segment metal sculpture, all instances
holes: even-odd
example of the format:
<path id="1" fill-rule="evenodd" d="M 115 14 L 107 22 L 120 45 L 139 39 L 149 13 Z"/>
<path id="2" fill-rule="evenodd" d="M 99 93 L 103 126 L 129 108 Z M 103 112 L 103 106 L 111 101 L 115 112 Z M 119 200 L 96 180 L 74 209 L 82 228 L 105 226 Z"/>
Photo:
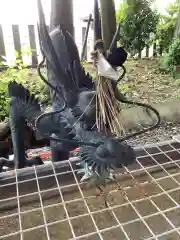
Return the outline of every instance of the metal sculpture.
<path id="1" fill-rule="evenodd" d="M 69 152 L 79 146 L 80 168 L 79 172 L 84 174 L 82 180 L 95 177 L 96 183 L 99 185 L 103 184 L 107 178 L 113 177 L 112 172 L 115 168 L 120 168 L 132 164 L 135 160 L 135 153 L 132 147 L 126 144 L 125 140 L 155 128 L 159 125 L 160 119 L 159 113 L 155 109 L 148 105 L 127 100 L 119 91 L 117 87 L 117 82 L 110 80 L 117 99 L 121 102 L 141 106 L 151 110 L 157 115 L 157 123 L 147 129 L 128 135 L 122 138 L 118 138 L 103 132 L 99 132 L 96 126 L 96 96 L 95 86 L 91 76 L 87 73 L 81 65 L 77 48 L 73 39 L 67 31 L 60 26 L 56 27 L 49 35 L 45 22 L 41 1 L 38 0 L 39 20 L 39 25 L 38 25 L 41 50 L 43 55 L 43 59 L 38 68 L 38 72 L 43 81 L 48 85 L 51 91 L 52 105 L 53 112 L 43 113 L 37 99 L 26 89 L 21 85 L 15 82 L 9 83 L 9 95 L 11 99 L 10 106 L 10 122 L 13 142 L 14 154 L 14 161 L 12 162 L 3 159 L 0 166 L 7 166 L 19 168 L 36 164 L 44 164 L 39 158 L 28 160 L 25 153 L 23 127 L 25 121 L 30 122 L 36 129 L 38 135 L 43 138 L 47 138 L 51 140 L 52 161 L 68 160 Z M 120 66 L 122 67 L 127 57 L 125 50 L 122 48 L 115 48 L 111 47 L 112 50 L 106 58 L 114 67 Z M 48 80 L 41 74 L 41 65 L 46 61 Z M 96 43 L 102 43 L 100 40 Z M 119 80 L 124 76 L 124 72 L 123 75 Z"/>

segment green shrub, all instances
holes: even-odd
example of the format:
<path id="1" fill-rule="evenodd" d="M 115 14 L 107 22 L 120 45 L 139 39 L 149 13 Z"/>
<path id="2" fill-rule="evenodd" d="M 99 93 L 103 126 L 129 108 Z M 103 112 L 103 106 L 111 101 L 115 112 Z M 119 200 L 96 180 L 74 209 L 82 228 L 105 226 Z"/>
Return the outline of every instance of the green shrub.
<path id="1" fill-rule="evenodd" d="M 0 72 L 0 121 L 3 121 L 9 114 L 8 108 L 9 104 L 9 100 L 7 92 L 8 88 L 8 84 L 9 82 L 14 80 L 19 83 L 20 83 L 25 87 L 32 93 L 30 94 L 35 94 L 40 100 L 44 100 L 48 98 L 48 93 L 45 88 L 46 87 L 44 83 L 40 78 L 37 73 L 38 72 L 34 69 L 27 69 L 25 65 L 20 61 L 18 59 L 18 69 L 14 69 L 13 66 L 12 66 L 6 70 Z"/>
<path id="2" fill-rule="evenodd" d="M 160 65 L 162 69 L 165 69 L 170 72 L 173 73 L 178 65 L 180 65 L 180 39 L 174 39 L 170 45 L 168 51 L 160 60 Z"/>
<path id="3" fill-rule="evenodd" d="M 7 89 L 7 85 L 0 82 L 0 121 L 2 121 L 7 117 L 8 111 L 8 106 L 9 102 L 7 97 L 6 95 Z"/>

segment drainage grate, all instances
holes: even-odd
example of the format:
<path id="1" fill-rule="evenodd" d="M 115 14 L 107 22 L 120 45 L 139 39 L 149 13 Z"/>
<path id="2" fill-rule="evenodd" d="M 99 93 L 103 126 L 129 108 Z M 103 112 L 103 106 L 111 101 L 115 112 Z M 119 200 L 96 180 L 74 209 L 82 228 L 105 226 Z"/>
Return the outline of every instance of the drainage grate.
<path id="1" fill-rule="evenodd" d="M 108 193 L 107 200 L 108 207 L 104 203 L 104 197 L 97 194 L 97 190 L 86 183 L 80 183 L 80 179 L 77 173 L 76 165 L 77 159 L 60 163 L 51 164 L 7 172 L 0 175 L 0 239 L 26 240 L 33 239 L 44 240 L 67 239 L 108 240 L 131 239 L 135 240 L 144 239 L 180 239 L 180 211 L 179 207 L 180 199 L 180 144 L 176 140 L 164 143 L 151 145 L 142 147 L 137 150 L 137 162 L 119 174 L 118 179 L 121 189 L 117 190 L 117 186 L 114 182 L 109 183 L 105 190 Z"/>

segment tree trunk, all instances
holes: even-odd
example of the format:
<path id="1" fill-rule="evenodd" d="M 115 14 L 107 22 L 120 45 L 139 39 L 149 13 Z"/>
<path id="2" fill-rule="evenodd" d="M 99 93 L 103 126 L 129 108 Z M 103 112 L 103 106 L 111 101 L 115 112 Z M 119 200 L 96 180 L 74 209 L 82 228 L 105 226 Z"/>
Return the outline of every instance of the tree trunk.
<path id="1" fill-rule="evenodd" d="M 162 56 L 163 50 L 163 48 L 161 44 L 159 47 L 159 55 Z"/>
<path id="2" fill-rule="evenodd" d="M 138 53 L 138 58 L 140 58 L 141 60 L 142 52 L 140 49 Z"/>
<path id="3" fill-rule="evenodd" d="M 153 57 L 157 57 L 157 44 L 155 42 L 153 45 Z"/>
<path id="4" fill-rule="evenodd" d="M 115 7 L 114 0 L 100 0 L 101 10 L 101 17 L 102 23 L 101 21 L 102 27 L 102 32 L 104 43 L 105 49 L 107 49 L 109 48 L 113 38 L 116 31 L 116 22 Z"/>
<path id="5" fill-rule="evenodd" d="M 146 56 L 148 59 L 149 55 L 149 46 L 147 44 L 146 49 Z"/>
<path id="6" fill-rule="evenodd" d="M 60 24 L 64 28 L 74 37 L 74 33 L 73 16 L 73 0 L 51 0 L 51 9 L 50 26 L 50 31 L 51 31 L 57 26 Z"/>
<path id="7" fill-rule="evenodd" d="M 176 38 L 180 36 L 180 14 L 179 12 L 177 22 L 174 33 L 174 37 Z"/>

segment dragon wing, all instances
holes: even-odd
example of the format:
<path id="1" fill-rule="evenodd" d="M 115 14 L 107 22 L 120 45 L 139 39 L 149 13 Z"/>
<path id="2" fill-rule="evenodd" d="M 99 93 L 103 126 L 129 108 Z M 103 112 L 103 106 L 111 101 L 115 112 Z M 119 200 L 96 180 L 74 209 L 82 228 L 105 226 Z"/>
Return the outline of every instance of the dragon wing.
<path id="1" fill-rule="evenodd" d="M 55 50 L 60 64 L 65 71 L 69 73 L 73 82 L 78 88 L 79 89 L 84 87 L 90 89 L 94 88 L 93 87 L 93 83 L 92 78 L 88 73 L 87 74 L 81 64 L 77 47 L 73 38 L 69 32 L 67 30 L 63 29 L 61 25 L 59 25 L 50 33 L 50 37 Z"/>
<path id="2" fill-rule="evenodd" d="M 38 28 L 39 26 L 39 35 L 41 48 L 42 52 L 46 59 L 47 63 L 48 76 L 48 80 L 54 87 L 58 88 L 63 95 L 68 104 L 75 104 L 77 100 L 77 96 L 79 89 L 83 87 L 92 88 L 93 84 L 92 78 L 87 74 L 81 65 L 77 47 L 71 35 L 60 25 L 57 27 L 49 34 L 47 29 L 43 10 L 41 0 L 36 0 L 38 1 L 39 23 Z"/>

